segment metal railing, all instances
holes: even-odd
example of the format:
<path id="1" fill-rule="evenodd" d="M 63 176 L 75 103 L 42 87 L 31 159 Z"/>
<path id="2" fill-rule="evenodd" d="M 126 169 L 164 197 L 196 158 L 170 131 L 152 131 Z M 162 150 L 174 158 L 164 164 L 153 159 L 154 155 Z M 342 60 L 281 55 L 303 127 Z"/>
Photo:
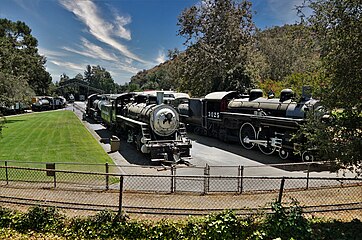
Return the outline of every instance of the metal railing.
<path id="1" fill-rule="evenodd" d="M 58 164 L 54 166 L 48 165 L 48 169 L 12 166 L 6 161 L 4 166 L 0 166 L 0 201 L 7 204 L 48 205 L 69 209 L 96 210 L 111 209 L 115 211 L 123 210 L 129 213 L 142 214 L 195 215 L 204 214 L 225 209 L 234 209 L 238 215 L 252 214 L 260 210 L 270 210 L 270 203 L 276 201 L 287 203 L 294 199 L 300 202 L 306 213 L 337 216 L 341 214 L 353 218 L 362 218 L 362 179 L 354 178 L 341 178 L 249 176 L 244 175 L 245 168 L 239 166 L 237 176 L 218 176 L 210 174 L 212 168 L 208 166 L 203 167 L 204 175 L 177 175 L 177 167 L 171 167 L 160 174 L 122 174 L 110 171 L 110 164 L 101 165 L 105 172 L 74 171 L 54 169 Z"/>

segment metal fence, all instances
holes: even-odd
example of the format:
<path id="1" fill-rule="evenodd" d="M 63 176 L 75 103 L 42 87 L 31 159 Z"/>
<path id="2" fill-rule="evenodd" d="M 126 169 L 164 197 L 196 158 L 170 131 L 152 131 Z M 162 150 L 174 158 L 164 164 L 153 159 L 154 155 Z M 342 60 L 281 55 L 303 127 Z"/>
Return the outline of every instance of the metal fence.
<path id="1" fill-rule="evenodd" d="M 119 168 L 108 164 L 94 166 L 103 172 L 61 170 L 61 164 L 47 164 L 47 168 L 35 168 L 12 166 L 7 162 L 0 169 L 0 202 L 5 204 L 56 206 L 60 208 L 83 210 L 98 210 L 110 209 L 116 211 L 122 210 L 131 214 L 178 215 L 198 215 L 226 209 L 233 209 L 237 214 L 242 215 L 254 214 L 261 210 L 269 211 L 272 202 L 278 201 L 289 204 L 294 198 L 298 201 L 306 213 L 321 216 L 349 219 L 357 218 L 362 220 L 362 179 L 352 178 L 287 177 L 272 177 L 245 176 L 243 167 L 237 167 L 235 176 L 212 175 L 212 167 L 200 168 L 200 175 L 177 175 L 179 169 L 172 167 L 157 174 L 121 174 Z M 62 168 L 69 168 L 68 164 Z"/>

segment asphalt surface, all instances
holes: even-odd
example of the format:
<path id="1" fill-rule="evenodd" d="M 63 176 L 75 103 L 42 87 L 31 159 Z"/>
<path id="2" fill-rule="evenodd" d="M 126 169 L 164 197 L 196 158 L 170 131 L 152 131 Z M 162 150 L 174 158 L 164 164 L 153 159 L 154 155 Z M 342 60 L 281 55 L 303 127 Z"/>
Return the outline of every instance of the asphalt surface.
<path id="1" fill-rule="evenodd" d="M 177 166 L 177 175 L 203 175 L 205 166 L 210 165 L 210 175 L 238 176 L 239 166 L 244 166 L 243 176 L 276 176 L 299 177 L 306 177 L 309 168 L 309 177 L 342 177 L 343 171 L 331 172 L 329 166 L 325 164 L 314 163 L 308 167 L 307 165 L 303 164 L 297 159 L 282 160 L 277 155 L 267 156 L 256 150 L 249 150 L 243 149 L 241 145 L 236 143 L 226 143 L 217 139 L 188 133 L 188 137 L 192 140 L 191 159 L 188 159 L 188 165 L 181 164 Z M 137 151 L 135 147 L 121 138 L 120 142 L 121 146 L 119 151 L 111 153 L 110 148 L 109 139 L 113 134 L 101 124 L 91 119 L 84 119 L 83 114 L 85 107 L 84 102 L 77 102 L 73 105 L 69 105 L 68 109 L 73 111 L 78 116 L 93 135 L 100 143 L 104 149 L 114 161 L 115 164 L 122 165 L 121 171 L 126 174 L 168 174 L 168 171 L 160 171 L 169 169 L 169 166 L 165 166 L 157 162 L 151 162 L 147 156 Z M 353 177 L 353 174 L 347 173 L 346 177 Z"/>

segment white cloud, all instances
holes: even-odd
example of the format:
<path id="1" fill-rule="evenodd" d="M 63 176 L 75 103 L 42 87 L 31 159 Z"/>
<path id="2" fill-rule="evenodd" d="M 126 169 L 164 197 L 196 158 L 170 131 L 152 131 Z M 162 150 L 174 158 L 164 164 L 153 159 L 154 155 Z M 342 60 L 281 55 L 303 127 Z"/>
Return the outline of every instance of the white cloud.
<path id="1" fill-rule="evenodd" d="M 166 61 L 166 55 L 164 51 L 165 50 L 159 50 L 158 56 L 155 60 L 158 64 L 162 63 Z"/>
<path id="2" fill-rule="evenodd" d="M 126 63 L 131 65 L 133 62 L 133 60 L 129 58 L 126 58 L 125 61 Z"/>
<path id="3" fill-rule="evenodd" d="M 127 65 L 121 64 L 119 65 L 118 65 L 120 70 L 121 70 L 134 74 L 138 73 L 140 70 L 140 69 Z"/>
<path id="4" fill-rule="evenodd" d="M 90 57 L 96 59 L 100 59 L 105 60 L 118 62 L 119 61 L 117 57 L 114 54 L 110 53 L 109 53 L 99 46 L 96 45 L 90 42 L 86 39 L 85 38 L 81 38 L 82 46 L 79 47 L 83 50 L 78 50 L 71 48 L 67 47 L 63 47 L 64 50 L 82 55 L 88 57 Z"/>
<path id="5" fill-rule="evenodd" d="M 65 62 L 54 60 L 50 60 L 50 62 L 58 66 L 68 68 L 79 71 L 84 71 L 85 67 L 85 65 L 77 64 L 70 62 Z"/>
<path id="6" fill-rule="evenodd" d="M 131 35 L 130 31 L 123 27 L 131 22 L 131 18 L 129 17 L 117 16 L 115 17 L 116 29 L 116 34 L 119 36 L 124 38 L 128 40 L 131 40 Z"/>
<path id="7" fill-rule="evenodd" d="M 51 50 L 39 47 L 38 46 L 38 50 L 39 54 L 44 56 L 48 58 L 53 58 L 62 57 L 66 56 L 66 54 L 62 52 L 56 51 Z"/>
<path id="8" fill-rule="evenodd" d="M 105 43 L 111 46 L 116 49 L 122 54 L 126 57 L 137 61 L 142 63 L 146 63 L 146 62 L 133 53 L 124 45 L 118 42 L 113 36 L 117 36 L 127 40 L 131 40 L 131 33 L 124 26 L 130 22 L 130 18 L 120 16 L 116 16 L 115 19 L 116 19 L 115 23 L 110 23 L 100 17 L 99 11 L 96 5 L 91 1 L 59 0 L 60 4 L 69 11 L 76 15 L 80 21 L 81 21 L 88 27 L 88 31 L 96 38 L 100 41 Z"/>

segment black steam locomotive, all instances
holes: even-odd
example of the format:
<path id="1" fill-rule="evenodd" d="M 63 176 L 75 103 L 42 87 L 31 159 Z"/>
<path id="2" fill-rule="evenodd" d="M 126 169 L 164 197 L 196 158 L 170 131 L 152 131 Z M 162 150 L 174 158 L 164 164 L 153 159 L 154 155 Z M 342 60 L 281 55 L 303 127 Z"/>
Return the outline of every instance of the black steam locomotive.
<path id="1" fill-rule="evenodd" d="M 31 107 L 33 111 L 44 111 L 58 109 L 64 108 L 66 105 L 66 100 L 65 98 L 61 96 L 57 97 L 47 96 L 36 96 L 32 98 L 32 103 Z"/>
<path id="2" fill-rule="evenodd" d="M 91 96 L 90 94 L 86 100 L 86 109 L 85 111 L 86 115 L 94 120 L 99 121 L 101 121 L 101 106 L 109 103 L 108 97 L 109 99 L 110 94 L 92 94 Z"/>
<path id="3" fill-rule="evenodd" d="M 292 90 L 288 89 L 284 89 L 281 93 L 279 99 L 274 99 L 264 98 L 262 90 L 258 89 L 251 90 L 249 95 L 241 95 L 235 91 L 225 92 L 213 92 L 200 99 L 190 99 L 187 103 L 179 105 L 178 110 L 180 114 L 181 121 L 187 124 L 188 127 L 196 133 L 216 137 L 224 141 L 238 141 L 246 149 L 251 149 L 257 147 L 263 154 L 270 155 L 275 152 L 279 153 L 280 158 L 285 159 L 297 150 L 298 145 L 298 141 L 292 139 L 292 137 L 306 120 L 306 113 L 310 111 L 316 111 L 321 110 L 320 102 L 312 98 L 309 87 L 304 87 L 302 97 L 297 101 L 294 100 L 294 94 Z M 308 151 L 300 152 L 303 161 L 313 161 L 314 159 L 312 148 Z"/>
<path id="4" fill-rule="evenodd" d="M 190 157 L 191 141 L 187 138 L 185 126 L 179 120 L 179 113 L 171 106 L 163 103 L 163 94 L 161 91 L 157 97 L 148 94 L 140 93 L 129 93 L 109 95 L 102 100 L 102 96 L 89 96 L 87 104 L 87 116 L 93 116 L 100 108 L 100 117 L 102 121 L 106 126 L 115 131 L 120 135 L 127 136 L 127 141 L 136 145 L 137 149 L 146 154 L 150 155 L 152 161 L 162 161 L 177 162 L 186 157 Z M 93 109 L 90 107 L 92 101 L 93 103 Z"/>

